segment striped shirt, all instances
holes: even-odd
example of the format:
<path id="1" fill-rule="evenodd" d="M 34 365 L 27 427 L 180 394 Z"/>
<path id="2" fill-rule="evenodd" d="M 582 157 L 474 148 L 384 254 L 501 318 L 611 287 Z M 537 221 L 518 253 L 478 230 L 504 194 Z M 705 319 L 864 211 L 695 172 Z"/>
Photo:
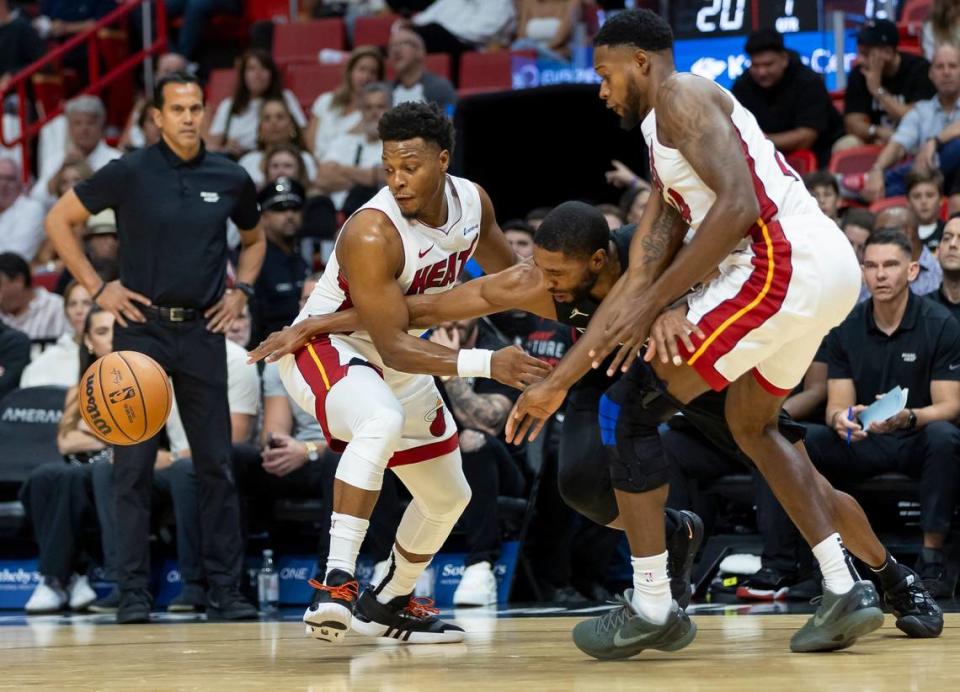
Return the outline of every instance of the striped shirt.
<path id="1" fill-rule="evenodd" d="M 33 287 L 34 296 L 24 311 L 17 315 L 0 311 L 0 320 L 26 334 L 33 340 L 56 340 L 64 334 L 72 331 L 65 314 L 63 298 L 59 295 L 51 293 L 41 287 Z"/>

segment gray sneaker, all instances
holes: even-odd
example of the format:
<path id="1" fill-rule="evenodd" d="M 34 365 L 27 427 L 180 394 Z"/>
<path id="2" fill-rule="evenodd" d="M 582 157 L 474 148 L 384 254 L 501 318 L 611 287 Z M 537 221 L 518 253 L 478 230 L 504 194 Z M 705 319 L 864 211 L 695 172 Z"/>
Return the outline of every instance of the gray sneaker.
<path id="1" fill-rule="evenodd" d="M 622 596 L 618 595 L 615 601 L 617 607 L 598 617 L 580 622 L 574 628 L 572 634 L 575 645 L 583 652 L 598 659 L 611 659 L 628 658 L 646 649 L 657 649 L 663 651 L 674 651 L 682 649 L 692 642 L 696 634 L 696 626 L 679 606 L 673 601 L 673 610 L 664 624 L 658 625 L 647 621 L 636 612 L 631 604 L 633 589 L 627 589 Z"/>
<path id="2" fill-rule="evenodd" d="M 791 639 L 790 647 L 793 652 L 815 652 L 840 650 L 853 645 L 858 638 L 881 627 L 884 619 L 875 587 L 868 581 L 862 580 L 855 583 L 851 590 L 841 595 L 834 594 L 824 588 L 821 602 L 816 612 Z"/>

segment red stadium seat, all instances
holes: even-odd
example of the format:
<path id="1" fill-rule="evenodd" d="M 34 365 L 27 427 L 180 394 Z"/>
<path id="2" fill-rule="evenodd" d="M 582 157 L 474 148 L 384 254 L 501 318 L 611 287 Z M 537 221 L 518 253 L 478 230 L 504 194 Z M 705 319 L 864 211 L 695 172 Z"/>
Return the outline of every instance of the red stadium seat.
<path id="1" fill-rule="evenodd" d="M 267 20 L 269 21 L 288 20 L 290 15 L 290 4 L 289 0 L 247 0 L 245 16 L 251 22 Z"/>
<path id="2" fill-rule="evenodd" d="M 940 219 L 945 221 L 948 220 L 950 214 L 949 205 L 949 196 L 944 196 L 941 203 L 940 211 L 939 215 Z"/>
<path id="3" fill-rule="evenodd" d="M 872 203 L 869 208 L 870 212 L 877 214 L 885 209 L 896 207 L 906 207 L 908 203 L 906 196 L 899 195 L 899 196 L 888 197 L 884 199 L 878 200 Z"/>
<path id="4" fill-rule="evenodd" d="M 211 70 L 206 87 L 206 109 L 211 115 L 215 112 L 217 107 L 222 100 L 232 95 L 236 86 L 237 73 L 236 69 L 229 68 Z"/>
<path id="5" fill-rule="evenodd" d="M 443 77 L 449 80 L 451 77 L 451 56 L 447 53 L 433 53 L 425 55 L 424 67 L 428 71 Z M 385 76 L 388 81 L 392 81 L 396 76 L 392 65 L 389 61 L 386 66 Z"/>
<path id="6" fill-rule="evenodd" d="M 60 278 L 60 272 L 37 271 L 32 274 L 31 282 L 33 286 L 39 286 L 51 292 L 55 290 Z"/>
<path id="7" fill-rule="evenodd" d="M 61 104 L 65 97 L 65 88 L 63 75 L 53 74 L 37 73 L 30 77 L 37 105 L 42 116 L 55 110 Z"/>
<path id="8" fill-rule="evenodd" d="M 883 147 L 879 145 L 865 145 L 844 150 L 833 154 L 828 167 L 830 172 L 847 175 L 867 172 L 873 164 Z"/>
<path id="9" fill-rule="evenodd" d="M 830 96 L 833 104 L 836 109 L 842 114 L 844 112 L 845 88 L 840 90 L 835 90 L 830 92 Z"/>
<path id="10" fill-rule="evenodd" d="M 389 40 L 391 27 L 399 17 L 392 14 L 377 15 L 357 18 L 354 26 L 353 45 L 358 46 L 367 45 L 386 46 Z"/>
<path id="11" fill-rule="evenodd" d="M 315 64 L 295 63 L 288 66 L 285 71 L 285 84 L 297 97 L 305 112 L 308 112 L 313 103 L 320 94 L 335 89 L 342 83 L 344 65 L 336 64 Z"/>
<path id="12" fill-rule="evenodd" d="M 274 59 L 281 68 L 291 63 L 318 63 L 318 53 L 323 49 L 344 50 L 345 46 L 343 21 L 339 17 L 295 23 L 279 23 L 274 26 L 273 51 Z"/>
<path id="13" fill-rule="evenodd" d="M 467 52 L 462 55 L 460 63 L 459 88 L 466 90 L 506 90 L 512 86 L 511 63 L 511 55 L 509 51 L 497 51 L 495 52 Z"/>
<path id="14" fill-rule="evenodd" d="M 805 149 L 800 149 L 784 156 L 787 163 L 798 173 L 802 176 L 815 171 L 819 168 L 816 156 L 812 151 Z"/>

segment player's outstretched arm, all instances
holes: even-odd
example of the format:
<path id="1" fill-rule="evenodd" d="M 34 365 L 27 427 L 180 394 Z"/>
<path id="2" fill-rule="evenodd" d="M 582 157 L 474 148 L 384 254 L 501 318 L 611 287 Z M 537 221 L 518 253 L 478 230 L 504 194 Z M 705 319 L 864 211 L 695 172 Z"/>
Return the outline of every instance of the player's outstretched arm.
<path id="1" fill-rule="evenodd" d="M 542 283 L 539 269 L 529 261 L 514 266 L 504 271 L 473 280 L 442 293 L 406 296 L 410 327 L 427 328 L 445 322 L 481 317 L 507 310 L 524 310 L 549 319 L 557 319 L 555 304 Z M 363 329 L 357 310 L 353 308 L 339 312 L 309 317 L 270 335 L 248 354 L 251 363 L 264 359 L 272 363 L 287 354 L 295 352 L 317 336 L 333 333 L 347 333 Z"/>
<path id="2" fill-rule="evenodd" d="M 410 319 L 403 291 L 396 279 L 404 260 L 402 243 L 395 229 L 385 217 L 377 212 L 361 212 L 344 228 L 337 252 L 341 268 L 350 287 L 350 294 L 363 327 L 369 334 L 385 365 L 396 370 L 416 374 L 478 376 L 491 377 L 510 386 L 521 388 L 543 378 L 550 371 L 542 362 L 513 347 L 492 353 L 478 349 L 456 351 L 409 335 Z"/>

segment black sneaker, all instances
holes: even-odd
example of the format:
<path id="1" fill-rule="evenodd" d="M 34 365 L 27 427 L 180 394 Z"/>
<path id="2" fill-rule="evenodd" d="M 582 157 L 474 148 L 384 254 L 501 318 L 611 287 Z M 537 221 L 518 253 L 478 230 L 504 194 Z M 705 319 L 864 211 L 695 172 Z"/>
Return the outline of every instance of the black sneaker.
<path id="1" fill-rule="evenodd" d="M 364 591 L 357 601 L 352 622 L 353 630 L 365 636 L 390 638 L 404 643 L 417 644 L 441 644 L 461 642 L 464 638 L 464 630 L 459 626 L 444 622 L 437 617 L 439 610 L 433 607 L 432 599 L 398 596 L 385 604 L 379 602 L 371 591 Z"/>
<path id="2" fill-rule="evenodd" d="M 219 586 L 210 588 L 206 598 L 208 619 L 237 621 L 258 619 L 259 611 L 244 597 L 236 586 Z"/>
<path id="3" fill-rule="evenodd" d="M 118 607 L 116 611 L 116 623 L 121 624 L 141 624 L 149 622 L 152 599 L 150 593 L 146 588 L 140 589 L 124 589 L 120 591 Z"/>
<path id="4" fill-rule="evenodd" d="M 114 586 L 110 593 L 103 597 L 95 601 L 88 608 L 89 611 L 96 613 L 115 613 L 118 609 L 120 601 L 120 591 L 118 587 Z"/>
<path id="5" fill-rule="evenodd" d="M 175 598 L 171 600 L 167 607 L 168 612 L 175 613 L 186 613 L 201 612 L 205 610 L 207 606 L 207 599 L 206 594 L 202 585 L 194 583 L 185 583 L 180 592 Z"/>
<path id="6" fill-rule="evenodd" d="M 336 569 L 331 571 L 323 583 L 314 578 L 308 582 L 315 590 L 311 603 L 303 615 L 303 621 L 306 626 L 306 633 L 319 640 L 334 643 L 342 643 L 350 627 L 353 616 L 353 610 L 359 594 L 359 584 L 354 576 L 345 571 Z"/>
<path id="7" fill-rule="evenodd" d="M 945 561 L 927 561 L 922 554 L 917 563 L 917 572 L 924 585 L 931 596 L 936 599 L 949 599 L 953 598 L 957 580 L 950 578 L 947 570 Z"/>
<path id="8" fill-rule="evenodd" d="M 785 599 L 790 590 L 790 586 L 796 581 L 795 577 L 783 573 L 773 567 L 763 567 L 737 587 L 736 596 L 743 600 L 773 601 Z"/>
<path id="9" fill-rule="evenodd" d="M 927 590 L 919 575 L 905 566 L 899 565 L 903 579 L 893 588 L 884 592 L 884 600 L 897 619 L 896 627 L 912 638 L 935 638 L 941 634 L 944 623 L 942 610 Z"/>
<path id="10" fill-rule="evenodd" d="M 691 583 L 691 577 L 694 560 L 702 542 L 704 534 L 704 527 L 701 518 L 693 512 L 686 510 L 678 511 L 667 509 L 666 511 L 673 514 L 679 527 L 673 535 L 667 537 L 668 569 L 672 597 L 683 610 L 688 606 L 692 596 Z"/>

